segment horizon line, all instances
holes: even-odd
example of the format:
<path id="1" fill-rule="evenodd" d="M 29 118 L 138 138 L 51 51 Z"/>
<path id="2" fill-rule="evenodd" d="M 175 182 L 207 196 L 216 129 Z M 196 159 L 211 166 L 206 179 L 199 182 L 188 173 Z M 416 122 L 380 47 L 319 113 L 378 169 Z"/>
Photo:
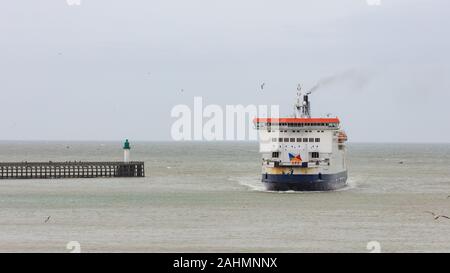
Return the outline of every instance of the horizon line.
<path id="1" fill-rule="evenodd" d="M 188 143 L 234 143 L 232 142 L 239 143 L 258 143 L 258 140 L 215 140 L 211 141 L 203 140 L 184 140 L 180 141 L 172 140 L 147 140 L 137 139 L 135 140 L 128 138 L 132 142 L 153 142 Z M 108 139 L 110 140 L 86 139 L 80 139 L 78 140 L 74 139 L 70 140 L 53 139 L 49 140 L 41 139 L 24 139 L 18 140 L 4 139 L 0 139 L 0 143 L 13 142 L 123 142 L 126 138 L 120 140 L 116 140 Z M 409 141 L 349 141 L 346 143 L 353 144 L 450 144 L 450 142 L 432 141 L 427 142 Z"/>

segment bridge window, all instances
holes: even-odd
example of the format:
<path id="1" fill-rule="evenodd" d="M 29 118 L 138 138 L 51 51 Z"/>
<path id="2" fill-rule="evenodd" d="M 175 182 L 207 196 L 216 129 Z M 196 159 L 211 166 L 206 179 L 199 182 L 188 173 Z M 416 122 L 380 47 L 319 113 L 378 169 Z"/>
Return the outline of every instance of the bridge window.
<path id="1" fill-rule="evenodd" d="M 284 138 L 284 142 L 289 142 L 289 138 Z"/>
<path id="2" fill-rule="evenodd" d="M 319 158 L 319 152 L 312 152 L 311 155 L 312 158 Z"/>
<path id="3" fill-rule="evenodd" d="M 320 138 L 315 138 L 315 142 L 320 142 Z"/>
<path id="4" fill-rule="evenodd" d="M 283 142 L 283 138 L 279 138 L 278 142 L 279 140 L 279 142 Z"/>
<path id="5" fill-rule="evenodd" d="M 309 142 L 314 142 L 314 138 L 309 138 Z"/>
<path id="6" fill-rule="evenodd" d="M 290 138 L 290 142 L 295 142 L 295 138 Z"/>
<path id="7" fill-rule="evenodd" d="M 302 138 L 297 138 L 297 142 L 302 142 Z"/>
<path id="8" fill-rule="evenodd" d="M 303 138 L 303 142 L 308 142 L 308 138 Z"/>
<path id="9" fill-rule="evenodd" d="M 279 156 L 279 152 L 273 152 L 272 154 L 272 158 L 278 158 Z"/>

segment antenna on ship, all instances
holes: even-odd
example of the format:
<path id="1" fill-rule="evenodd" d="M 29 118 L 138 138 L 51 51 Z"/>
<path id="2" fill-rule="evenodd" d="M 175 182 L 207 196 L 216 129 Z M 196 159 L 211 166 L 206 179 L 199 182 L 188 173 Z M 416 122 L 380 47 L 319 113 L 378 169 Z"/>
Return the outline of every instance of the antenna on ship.
<path id="1" fill-rule="evenodd" d="M 309 97 L 312 91 L 306 92 L 303 96 L 301 90 L 303 89 L 302 88 L 300 84 L 298 84 L 297 89 L 297 97 L 295 107 L 295 117 L 298 118 L 310 118 L 311 116 Z"/>

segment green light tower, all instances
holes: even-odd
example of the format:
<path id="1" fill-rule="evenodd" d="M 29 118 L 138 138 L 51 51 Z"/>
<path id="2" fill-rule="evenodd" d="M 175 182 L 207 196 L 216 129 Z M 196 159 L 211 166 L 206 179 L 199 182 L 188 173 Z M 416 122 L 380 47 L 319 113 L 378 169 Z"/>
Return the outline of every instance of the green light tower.
<path id="1" fill-rule="evenodd" d="M 126 163 L 130 162 L 130 144 L 128 140 L 129 139 L 126 139 L 123 146 L 124 156 L 124 162 Z"/>

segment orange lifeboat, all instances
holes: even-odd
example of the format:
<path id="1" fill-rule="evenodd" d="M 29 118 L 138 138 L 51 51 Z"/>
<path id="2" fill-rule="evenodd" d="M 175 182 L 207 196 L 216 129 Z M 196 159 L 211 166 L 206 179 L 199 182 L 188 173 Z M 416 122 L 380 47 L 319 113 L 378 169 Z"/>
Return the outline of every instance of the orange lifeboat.
<path id="1" fill-rule="evenodd" d="M 346 133 L 344 131 L 340 131 L 338 134 L 338 141 L 339 143 L 343 143 L 347 141 L 348 138 L 347 137 Z"/>

